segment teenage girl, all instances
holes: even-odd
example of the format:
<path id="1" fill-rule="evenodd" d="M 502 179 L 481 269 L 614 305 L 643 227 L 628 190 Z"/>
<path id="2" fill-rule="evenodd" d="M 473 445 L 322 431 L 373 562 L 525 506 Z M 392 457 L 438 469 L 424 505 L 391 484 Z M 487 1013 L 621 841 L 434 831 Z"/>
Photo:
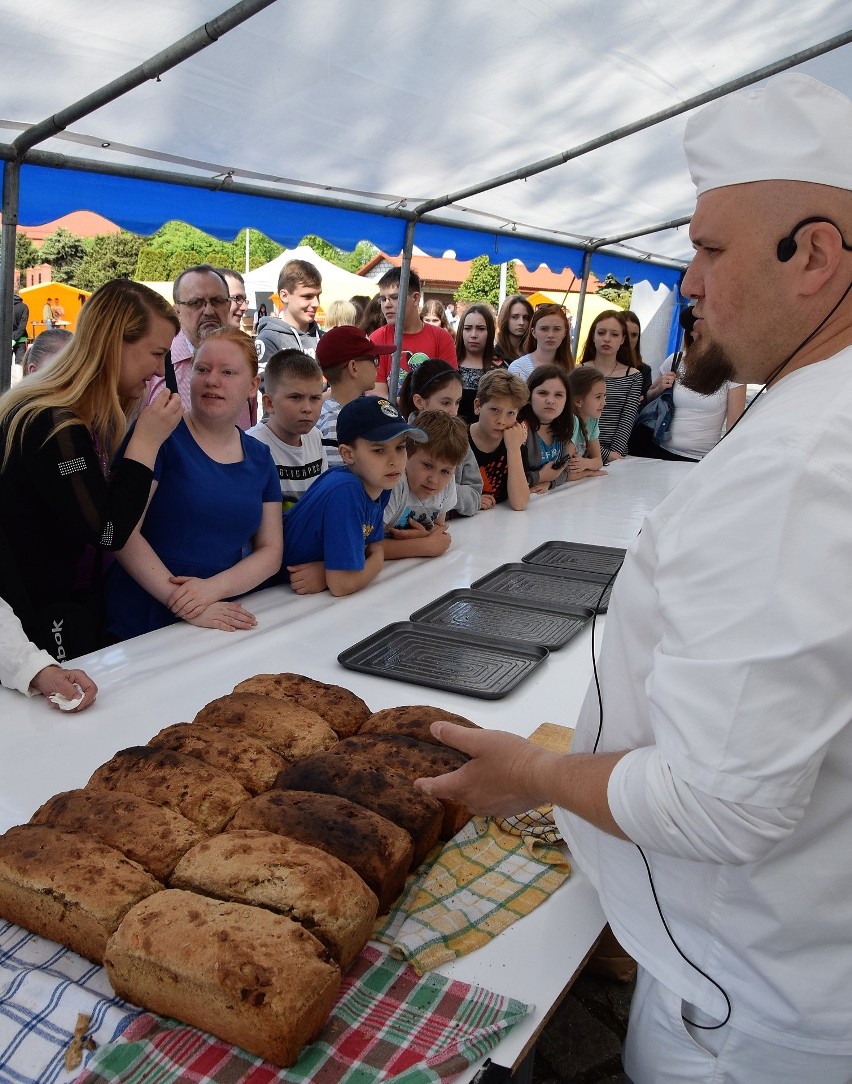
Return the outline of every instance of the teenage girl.
<path id="1" fill-rule="evenodd" d="M 399 408 L 403 416 L 411 420 L 420 412 L 426 410 L 437 410 L 454 416 L 458 415 L 463 392 L 461 378 L 458 371 L 440 358 L 427 360 L 406 374 L 398 396 Z M 467 456 L 456 470 L 455 476 L 457 499 L 454 514 L 469 516 L 479 511 L 482 494 L 482 476 L 473 451 L 470 447 Z"/>
<path id="2" fill-rule="evenodd" d="M 636 364 L 629 338 L 628 327 L 623 311 L 611 309 L 602 311 L 592 322 L 583 352 L 582 365 L 593 362 L 606 381 L 606 404 L 600 420 L 600 441 L 604 463 L 624 458 L 628 453 L 628 442 L 638 410 L 642 388 L 642 376 Z"/>
<path id="3" fill-rule="evenodd" d="M 653 374 L 649 365 L 643 361 L 641 353 L 641 324 L 636 314 L 630 310 L 625 310 L 624 315 L 627 325 L 627 331 L 636 364 L 642 374 L 642 389 L 641 406 L 647 401 L 647 393 L 653 381 Z"/>
<path id="4" fill-rule="evenodd" d="M 523 344 L 526 338 L 534 312 L 533 306 L 523 295 L 515 294 L 506 298 L 500 309 L 497 322 L 495 356 L 507 364 L 515 360 L 524 353 Z"/>
<path id="5" fill-rule="evenodd" d="M 426 323 L 441 327 L 451 335 L 453 335 L 454 331 L 447 318 L 445 307 L 442 302 L 436 299 L 431 299 L 426 301 L 421 313 L 421 319 Z"/>
<path id="6" fill-rule="evenodd" d="M 456 332 L 456 351 L 462 383 L 463 393 L 459 413 L 470 426 L 476 418 L 473 406 L 481 376 L 493 366 L 494 353 L 495 322 L 490 307 L 484 304 L 473 304 L 467 308 Z"/>
<path id="7" fill-rule="evenodd" d="M 533 314 L 524 347 L 527 352 L 509 365 L 508 371 L 526 381 L 536 366 L 560 364 L 566 371 L 571 369 L 574 363 L 570 347 L 569 336 L 570 326 L 568 318 L 560 306 L 553 304 L 539 306 Z"/>
<path id="8" fill-rule="evenodd" d="M 577 367 L 570 372 L 568 380 L 574 419 L 572 440 L 573 452 L 569 460 L 569 479 L 572 481 L 595 474 L 604 474 L 599 433 L 599 422 L 606 403 L 607 383 L 601 372 L 589 364 Z"/>
<path id="9" fill-rule="evenodd" d="M 542 493 L 565 483 L 569 477 L 569 464 L 574 448 L 571 442 L 574 424 L 568 373 L 561 365 L 538 366 L 529 378 L 530 400 L 518 412 L 518 420 L 526 424 L 528 435 L 522 453 L 526 475 L 532 493 Z"/>

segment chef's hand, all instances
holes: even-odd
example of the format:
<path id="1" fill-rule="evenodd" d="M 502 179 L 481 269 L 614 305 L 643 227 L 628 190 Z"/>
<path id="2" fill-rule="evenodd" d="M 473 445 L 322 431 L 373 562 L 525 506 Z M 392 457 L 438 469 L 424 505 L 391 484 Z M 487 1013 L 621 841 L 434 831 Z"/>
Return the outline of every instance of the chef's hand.
<path id="1" fill-rule="evenodd" d="M 65 669 L 60 666 L 50 665 L 38 672 L 31 682 L 31 687 L 46 698 L 57 693 L 70 700 L 77 699 L 82 691 L 84 699 L 74 709 L 66 709 L 72 712 L 80 712 L 94 702 L 98 691 L 97 686 L 84 671 Z M 62 710 L 58 704 L 48 701 L 51 707 L 57 710 Z"/>

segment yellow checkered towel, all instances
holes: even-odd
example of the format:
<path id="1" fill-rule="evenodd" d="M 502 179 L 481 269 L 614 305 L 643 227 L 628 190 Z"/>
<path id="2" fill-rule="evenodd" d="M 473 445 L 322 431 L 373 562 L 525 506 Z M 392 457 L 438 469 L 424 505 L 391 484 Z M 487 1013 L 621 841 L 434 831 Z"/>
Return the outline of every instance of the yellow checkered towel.
<path id="1" fill-rule="evenodd" d="M 543 808 L 511 820 L 520 821 L 527 817 L 534 823 L 534 830 L 504 830 L 497 821 L 476 817 L 441 850 L 435 849 L 421 868 L 411 877 L 395 909 L 378 923 L 373 937 L 390 946 L 391 956 L 409 961 L 419 974 L 480 948 L 516 920 L 530 913 L 560 886 L 569 875 L 571 867 L 563 851 L 540 835 L 548 819 Z M 565 749 L 570 742 L 571 731 L 567 732 Z"/>

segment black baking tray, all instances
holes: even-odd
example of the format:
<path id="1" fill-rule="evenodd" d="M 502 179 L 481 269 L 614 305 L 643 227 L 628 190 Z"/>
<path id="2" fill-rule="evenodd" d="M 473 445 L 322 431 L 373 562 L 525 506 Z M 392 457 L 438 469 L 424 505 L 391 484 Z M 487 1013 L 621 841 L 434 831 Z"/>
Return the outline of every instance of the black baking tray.
<path id="1" fill-rule="evenodd" d="M 555 608 L 572 609 L 579 605 L 606 612 L 612 587 L 609 575 L 573 570 L 555 569 L 539 565 L 519 563 L 507 563 L 471 584 L 472 588 L 492 594 L 498 594 L 511 600 L 541 602 Z"/>
<path id="2" fill-rule="evenodd" d="M 544 543 L 529 553 L 522 557 L 522 562 L 536 565 L 604 574 L 608 577 L 619 570 L 626 554 L 625 549 L 584 544 L 566 541 L 550 541 Z"/>
<path id="3" fill-rule="evenodd" d="M 448 592 L 409 616 L 412 622 L 423 623 L 489 639 L 514 640 L 540 645 L 552 650 L 561 648 L 583 629 L 593 616 L 593 610 L 586 606 L 576 606 L 572 612 L 567 609 L 556 609 L 539 602 L 525 602 L 464 588 Z"/>
<path id="4" fill-rule="evenodd" d="M 397 622 L 385 627 L 339 654 L 338 661 L 346 668 L 360 672 L 484 699 L 500 699 L 510 692 L 547 658 L 549 651 L 545 647 L 512 641 L 487 640 L 425 624 Z"/>

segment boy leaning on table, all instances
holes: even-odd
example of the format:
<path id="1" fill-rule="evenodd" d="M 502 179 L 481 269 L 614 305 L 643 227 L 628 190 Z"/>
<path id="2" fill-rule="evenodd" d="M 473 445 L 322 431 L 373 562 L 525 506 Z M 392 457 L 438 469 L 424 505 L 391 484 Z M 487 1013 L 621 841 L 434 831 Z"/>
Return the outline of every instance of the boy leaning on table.
<path id="1" fill-rule="evenodd" d="M 295 593 L 315 593 L 327 588 L 335 596 L 352 594 L 371 583 L 383 566 L 383 514 L 391 492 L 405 473 L 408 440 L 426 441 L 426 433 L 405 421 L 388 399 L 365 395 L 343 406 L 337 418 L 337 444 L 345 465 L 328 469 L 285 516 L 285 547 L 284 566 Z"/>

